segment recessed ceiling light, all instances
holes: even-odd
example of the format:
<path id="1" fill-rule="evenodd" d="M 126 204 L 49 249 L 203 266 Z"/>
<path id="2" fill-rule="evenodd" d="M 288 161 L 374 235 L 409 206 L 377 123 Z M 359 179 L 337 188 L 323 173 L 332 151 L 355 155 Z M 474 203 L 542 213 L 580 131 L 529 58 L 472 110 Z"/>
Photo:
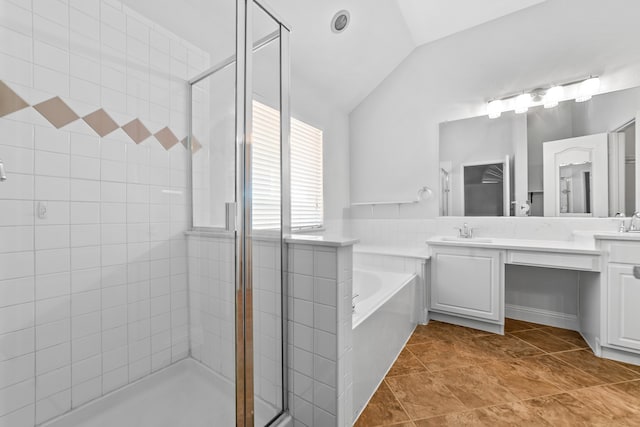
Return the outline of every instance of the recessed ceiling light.
<path id="1" fill-rule="evenodd" d="M 335 14 L 331 22 L 331 28 L 334 33 L 340 33 L 344 31 L 347 27 L 349 23 L 350 19 L 350 13 L 346 10 L 341 10 Z"/>

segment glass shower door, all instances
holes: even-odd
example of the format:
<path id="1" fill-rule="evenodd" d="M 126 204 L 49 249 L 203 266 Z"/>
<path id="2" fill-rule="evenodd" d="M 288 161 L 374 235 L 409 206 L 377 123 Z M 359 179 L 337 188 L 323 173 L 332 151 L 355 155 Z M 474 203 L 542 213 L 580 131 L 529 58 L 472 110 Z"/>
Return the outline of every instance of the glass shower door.
<path id="1" fill-rule="evenodd" d="M 288 156 L 288 60 L 287 56 L 288 30 L 266 9 L 256 2 L 252 2 L 252 47 L 251 104 L 247 106 L 251 113 L 251 125 L 249 129 L 251 137 L 249 155 L 251 164 L 250 193 L 244 193 L 251 198 L 251 220 L 246 223 L 251 226 L 252 255 L 251 308 L 247 310 L 247 322 L 252 325 L 252 356 L 247 355 L 247 365 L 251 365 L 253 372 L 246 371 L 253 378 L 253 391 L 247 393 L 247 400 L 253 399 L 256 426 L 264 426 L 276 418 L 285 409 L 286 394 L 284 373 L 285 329 L 283 310 L 283 231 L 287 230 L 288 207 L 283 206 L 283 200 L 288 200 L 283 184 L 288 181 L 285 173 Z"/>
<path id="2" fill-rule="evenodd" d="M 262 426 L 274 424 L 286 408 L 285 350 L 286 334 L 283 311 L 283 232 L 287 229 L 288 207 L 283 205 L 283 195 L 287 193 L 282 177 L 286 172 L 288 144 L 288 30 L 269 11 L 253 1 L 238 0 L 237 5 L 237 55 L 230 55 L 191 80 L 191 155 L 192 218 L 197 242 L 189 245 L 199 256 L 195 262 L 190 253 L 190 300 L 192 356 L 235 388 L 235 424 L 239 426 Z M 216 425 L 234 425 L 226 419 L 217 420 Z M 224 395 L 225 402 L 234 397 Z"/>

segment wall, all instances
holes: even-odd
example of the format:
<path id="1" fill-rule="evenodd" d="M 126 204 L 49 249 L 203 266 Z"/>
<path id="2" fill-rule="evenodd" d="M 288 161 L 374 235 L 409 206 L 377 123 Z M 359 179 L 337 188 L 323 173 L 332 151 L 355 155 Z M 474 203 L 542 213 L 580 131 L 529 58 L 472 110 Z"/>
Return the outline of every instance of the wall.
<path id="1" fill-rule="evenodd" d="M 187 226 L 186 148 L 180 143 L 187 134 L 185 77 L 208 64 L 208 55 L 114 1 L 5 1 L 0 2 L 0 106 L 0 155 L 7 169 L 8 180 L 0 184 L 0 425 L 29 426 L 42 422 L 188 356 L 186 249 L 183 233 Z M 46 215 L 36 215 L 40 202 L 46 202 Z"/>
<path id="2" fill-rule="evenodd" d="M 640 4 L 620 0 L 604 3 L 594 0 L 559 0 L 547 2 L 418 48 L 402 63 L 350 114 L 351 174 L 351 201 L 412 199 L 420 185 L 438 186 L 438 122 L 484 114 L 484 103 L 491 98 L 530 89 L 556 81 L 564 81 L 586 76 L 591 73 L 601 75 L 603 92 L 640 85 L 640 53 L 634 44 L 640 34 L 634 18 L 640 13 Z M 437 215 L 438 207 L 436 199 L 420 206 L 389 212 L 386 217 L 424 218 Z M 367 215 L 367 211 L 355 214 L 359 217 Z"/>
<path id="3" fill-rule="evenodd" d="M 335 247 L 294 243 L 288 245 L 289 303 L 288 314 L 289 396 L 290 410 L 297 426 L 351 426 L 353 421 L 352 315 L 353 261 L 352 246 Z"/>

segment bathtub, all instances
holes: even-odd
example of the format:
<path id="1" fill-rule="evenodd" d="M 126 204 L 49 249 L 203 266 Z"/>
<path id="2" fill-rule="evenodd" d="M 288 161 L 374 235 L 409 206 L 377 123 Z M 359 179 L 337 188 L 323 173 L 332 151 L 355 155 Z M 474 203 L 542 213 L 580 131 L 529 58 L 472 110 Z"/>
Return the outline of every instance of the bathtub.
<path id="1" fill-rule="evenodd" d="M 399 273 L 354 269 L 353 288 L 355 307 L 352 317 L 353 337 L 353 408 L 355 421 L 385 376 L 406 343 L 417 324 L 419 292 L 417 275 L 412 273 Z"/>

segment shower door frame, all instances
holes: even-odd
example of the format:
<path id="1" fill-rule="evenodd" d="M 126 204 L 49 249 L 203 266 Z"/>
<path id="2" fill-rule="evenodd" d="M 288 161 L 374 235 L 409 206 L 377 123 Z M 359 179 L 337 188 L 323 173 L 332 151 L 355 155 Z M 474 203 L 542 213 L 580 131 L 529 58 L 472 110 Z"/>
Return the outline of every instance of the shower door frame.
<path id="1" fill-rule="evenodd" d="M 276 425 L 288 416 L 288 326 L 288 303 L 287 288 L 288 255 L 284 237 L 291 232 L 290 168 L 290 27 L 268 5 L 256 0 L 236 0 L 236 55 L 204 71 L 189 81 L 189 113 L 191 117 L 193 85 L 236 62 L 235 109 L 235 155 L 236 173 L 235 188 L 236 208 L 235 247 L 235 295 L 236 379 L 236 427 L 253 427 L 255 422 L 254 415 L 253 293 L 252 216 L 252 143 L 253 119 L 252 115 L 253 95 L 252 85 L 253 71 L 253 52 L 275 40 L 279 40 L 280 66 L 279 94 L 280 103 L 281 175 L 281 306 L 282 410 L 267 425 Z M 279 26 L 278 34 L 271 34 L 253 44 L 252 32 L 253 14 L 252 10 L 254 4 L 272 18 Z M 189 116 L 189 170 L 192 170 L 192 120 Z M 191 189 L 189 197 L 193 196 L 193 181 L 189 173 L 188 182 Z M 190 216 L 191 228 L 194 229 L 193 212 Z"/>

